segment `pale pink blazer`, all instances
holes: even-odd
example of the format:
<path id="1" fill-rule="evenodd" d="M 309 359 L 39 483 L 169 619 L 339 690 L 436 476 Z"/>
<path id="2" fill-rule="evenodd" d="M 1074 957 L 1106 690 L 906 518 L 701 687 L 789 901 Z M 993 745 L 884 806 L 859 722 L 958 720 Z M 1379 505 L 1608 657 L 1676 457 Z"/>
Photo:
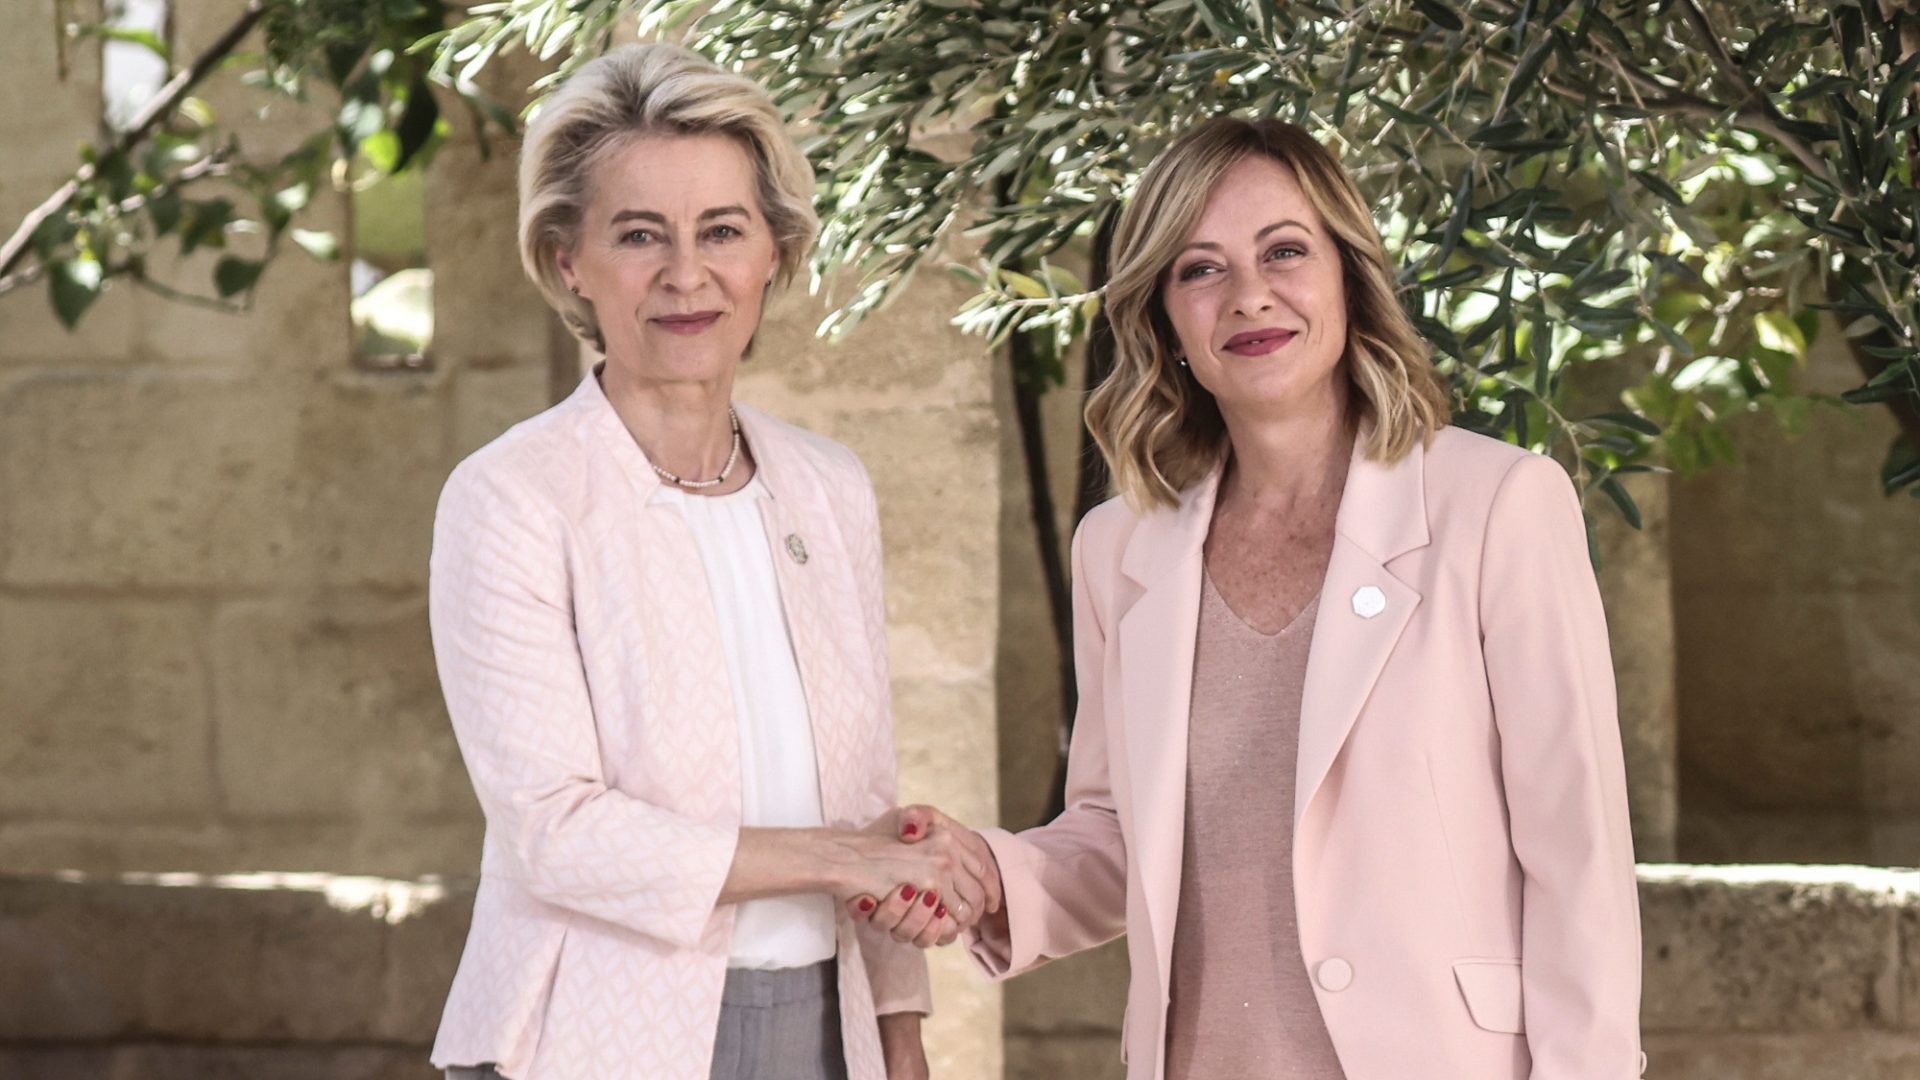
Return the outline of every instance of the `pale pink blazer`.
<path id="1" fill-rule="evenodd" d="M 437 1067 L 494 1062 L 512 1080 L 708 1080 L 735 908 L 715 903 L 733 858 L 740 818 L 738 742 L 725 659 L 700 558 L 678 509 L 647 504 L 659 481 L 591 375 L 566 401 L 510 430 L 454 469 L 438 505 L 431 564 L 431 632 L 448 709 L 487 824 L 472 925 L 431 1057 Z M 873 491 L 862 464 L 844 447 L 741 405 L 737 413 L 771 499 L 761 504 L 816 742 L 824 813 L 829 826 L 858 827 L 894 808 L 896 772 L 884 636 L 879 528 Z M 838 990 L 851 1080 L 884 1080 L 876 1013 L 929 1010 L 926 964 L 918 951 L 840 917 Z"/>
<path id="2" fill-rule="evenodd" d="M 1641 956 L 1633 853 L 1606 628 L 1576 497 L 1558 463 L 1451 427 L 1392 467 L 1353 457 L 1314 631 L 1304 691 L 1293 820 L 1246 820 L 1246 829 L 1291 829 L 1300 939 L 1309 979 L 1348 1080 L 1630 1080 L 1644 1069 L 1638 1029 Z M 1080 703 L 1071 750 L 1066 812 L 1050 824 L 1017 834 L 987 833 L 1005 881 L 1011 938 L 973 939 L 973 954 L 993 976 L 1007 976 L 1127 933 L 1132 974 L 1123 1044 L 1130 1080 L 1164 1076 L 1164 1028 L 1181 877 L 1188 720 L 1205 538 L 1219 478 L 1218 469 L 1172 509 L 1137 516 L 1116 500 L 1091 512 L 1074 539 L 1075 647 Z"/>

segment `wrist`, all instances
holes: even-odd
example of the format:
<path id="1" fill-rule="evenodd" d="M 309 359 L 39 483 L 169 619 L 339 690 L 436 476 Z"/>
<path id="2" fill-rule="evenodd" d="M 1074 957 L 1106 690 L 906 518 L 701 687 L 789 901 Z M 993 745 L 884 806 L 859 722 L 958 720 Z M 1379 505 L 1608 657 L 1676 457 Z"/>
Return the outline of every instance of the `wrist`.
<path id="1" fill-rule="evenodd" d="M 878 1020 L 883 1046 L 916 1049 L 921 1047 L 921 1028 L 922 1014 L 915 1012 L 899 1012 L 880 1015 Z"/>
<path id="2" fill-rule="evenodd" d="M 867 859 L 859 844 L 861 837 L 859 833 L 829 828 L 807 829 L 809 835 L 806 847 L 810 866 L 817 879 L 815 883 L 820 890 L 838 895 L 858 884 L 857 872 Z"/>

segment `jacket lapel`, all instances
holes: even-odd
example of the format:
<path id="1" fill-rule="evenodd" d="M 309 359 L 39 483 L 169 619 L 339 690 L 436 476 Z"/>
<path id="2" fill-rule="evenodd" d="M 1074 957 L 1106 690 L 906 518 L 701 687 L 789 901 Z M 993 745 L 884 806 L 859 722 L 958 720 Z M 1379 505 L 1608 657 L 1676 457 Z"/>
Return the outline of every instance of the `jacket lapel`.
<path id="1" fill-rule="evenodd" d="M 1325 779 L 1422 595 L 1387 568 L 1392 559 L 1429 543 L 1424 491 L 1424 448 L 1418 445 L 1397 464 L 1384 465 L 1366 459 L 1361 452 L 1368 434 L 1364 429 L 1358 438 L 1337 517 L 1335 540 L 1315 623 L 1303 693 L 1293 822 L 1296 831 Z"/>
<path id="2" fill-rule="evenodd" d="M 1185 812 L 1187 746 L 1194 654 L 1203 569 L 1202 551 L 1221 474 L 1218 466 L 1203 481 L 1188 490 L 1179 508 L 1148 514 L 1136 526 L 1122 558 L 1122 573 L 1145 590 L 1120 619 L 1118 628 L 1121 713 L 1133 787 L 1135 842 L 1133 856 L 1140 869 L 1155 948 L 1163 983 L 1170 963 L 1182 866 Z"/>
<path id="3" fill-rule="evenodd" d="M 868 785 L 855 766 L 866 759 L 858 742 L 869 726 L 858 721 L 880 705 L 863 700 L 873 693 L 868 681 L 853 668 L 845 651 L 859 628 L 838 623 L 834 616 L 848 605 L 838 593 L 849 581 L 832 560 L 845 557 L 846 545 L 835 540 L 841 528 L 817 476 L 794 465 L 803 452 L 771 418 L 744 404 L 735 404 L 744 434 L 752 448 L 759 477 L 771 497 L 761 500 L 760 507 L 790 639 L 801 680 L 814 742 L 824 819 L 829 826 L 862 825 L 860 797 Z"/>

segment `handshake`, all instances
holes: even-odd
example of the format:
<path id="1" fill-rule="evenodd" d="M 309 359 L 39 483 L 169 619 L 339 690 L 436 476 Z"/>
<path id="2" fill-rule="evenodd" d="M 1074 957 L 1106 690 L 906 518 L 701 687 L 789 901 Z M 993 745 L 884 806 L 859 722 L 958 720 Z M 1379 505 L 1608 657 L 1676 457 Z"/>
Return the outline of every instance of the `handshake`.
<path id="1" fill-rule="evenodd" d="M 1001 876 L 993 852 L 977 833 L 930 806 L 914 805 L 883 815 L 864 830 L 859 871 L 837 890 L 851 918 L 887 932 L 896 940 L 923 948 L 952 943 L 962 931 L 986 922 L 1004 924 Z"/>

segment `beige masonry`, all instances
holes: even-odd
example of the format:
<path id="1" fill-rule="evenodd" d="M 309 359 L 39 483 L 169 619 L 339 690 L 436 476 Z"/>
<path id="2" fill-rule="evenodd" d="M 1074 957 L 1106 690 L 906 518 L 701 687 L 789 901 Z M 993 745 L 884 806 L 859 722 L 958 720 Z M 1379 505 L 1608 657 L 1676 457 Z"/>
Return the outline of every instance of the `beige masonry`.
<path id="1" fill-rule="evenodd" d="M 229 1071 L 292 1077 L 413 1077 L 463 926 L 461 882 L 475 872 L 481 824 L 435 686 L 422 602 L 429 527 L 437 488 L 455 462 L 572 386 L 581 358 L 521 276 L 513 243 L 512 142 L 485 156 L 457 110 L 454 136 L 429 170 L 424 212 L 436 279 L 436 338 L 428 371 L 359 371 L 349 341 L 347 271 L 290 249 L 270 266 L 248 316 L 232 317 L 116 287 L 68 334 L 37 290 L 0 298 L 0 867 L 38 880 L 0 890 L 0 943 L 0 993 L 0 1075 L 58 1068 L 165 1078 Z M 1741 431 L 1745 465 L 1689 479 L 1634 478 L 1648 528 L 1598 530 L 1642 858 L 1920 862 L 1920 545 L 1920 502 L 1880 498 L 1872 474 L 1893 429 L 1883 412 L 1829 409 L 1795 442 L 1756 422 Z M 778 297 L 740 382 L 739 396 L 849 444 L 871 468 L 881 505 L 903 797 L 938 804 L 970 822 L 1035 823 L 1054 773 L 1059 688 L 1004 366 L 946 322 L 965 292 L 935 262 L 906 295 L 835 346 L 813 336 L 826 305 L 797 291 Z M 1648 1046 L 1665 1077 L 1920 1076 L 1920 926 L 1911 879 L 1838 869 L 1752 875 L 1700 870 L 1648 874 Z M 996 989 L 983 985 L 952 950 L 935 957 L 934 1068 L 954 1080 L 1116 1078 L 1124 942 Z M 99 114 L 97 49 L 52 34 L 97 0 L 18 0 L 0 6 L 0 83 L 32 94 L 0 96 L 0 221 L 10 223 L 58 184 Z M 399 924 L 360 925 L 337 887 L 213 878 L 177 889 L 115 883 L 134 872 L 308 871 L 450 881 L 450 902 Z M 227 79 L 205 95 L 253 151 L 283 151 L 324 122 L 324 104 L 256 115 L 263 98 Z M 1045 402 L 1056 496 L 1070 492 L 1078 387 Z M 179 53 L 213 38 L 242 1 L 175 2 Z M 1815 346 L 1811 384 L 1835 392 L 1857 379 L 1830 323 Z M 352 211 L 341 192 L 321 191 L 301 224 L 346 231 Z M 155 262 L 170 281 L 205 289 L 211 259 Z M 516 59 L 492 76 L 507 102 L 537 71 Z M 98 927 L 129 930 L 152 949 L 105 952 L 127 943 Z"/>

